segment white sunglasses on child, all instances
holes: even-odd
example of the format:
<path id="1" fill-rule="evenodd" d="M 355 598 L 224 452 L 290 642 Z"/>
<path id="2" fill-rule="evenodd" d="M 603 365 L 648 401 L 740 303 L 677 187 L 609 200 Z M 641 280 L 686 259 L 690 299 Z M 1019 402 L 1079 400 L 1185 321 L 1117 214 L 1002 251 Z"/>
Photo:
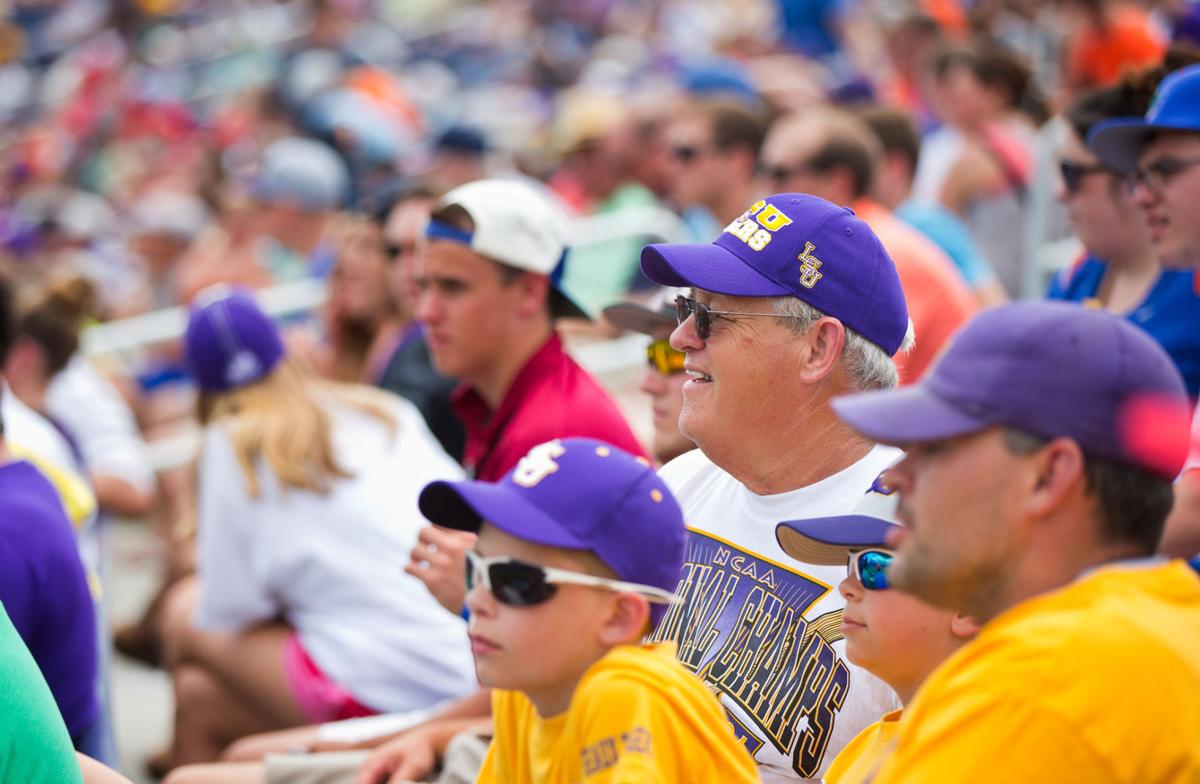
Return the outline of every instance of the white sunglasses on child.
<path id="1" fill-rule="evenodd" d="M 503 604 L 518 607 L 530 606 L 546 602 L 556 594 L 558 584 L 572 584 L 600 588 L 616 592 L 638 593 L 654 604 L 673 604 L 677 601 L 674 594 L 657 587 L 609 579 L 591 575 L 532 564 L 504 556 L 484 557 L 472 551 L 467 551 L 466 583 L 468 591 L 478 584 L 491 592 Z"/>

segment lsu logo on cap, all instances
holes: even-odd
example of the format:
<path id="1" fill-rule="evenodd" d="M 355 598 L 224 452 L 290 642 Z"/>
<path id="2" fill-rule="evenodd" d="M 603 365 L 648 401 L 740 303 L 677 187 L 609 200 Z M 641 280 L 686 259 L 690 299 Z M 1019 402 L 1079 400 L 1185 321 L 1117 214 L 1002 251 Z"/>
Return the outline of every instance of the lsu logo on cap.
<path id="1" fill-rule="evenodd" d="M 724 233 L 731 234 L 748 245 L 753 251 L 761 251 L 771 242 L 773 233 L 794 221 L 773 205 L 767 204 L 765 200 L 759 200 L 724 229 Z"/>
<path id="2" fill-rule="evenodd" d="M 811 255 L 816 249 L 814 243 L 806 241 L 803 252 L 796 257 L 800 264 L 800 284 L 811 290 L 824 275 L 819 270 L 822 265 L 822 261 L 816 257 Z"/>
<path id="3" fill-rule="evenodd" d="M 515 484 L 528 488 L 534 487 L 551 474 L 558 470 L 559 466 L 554 460 L 565 453 L 565 448 L 558 439 L 534 446 L 519 462 L 512 475 L 512 480 Z"/>

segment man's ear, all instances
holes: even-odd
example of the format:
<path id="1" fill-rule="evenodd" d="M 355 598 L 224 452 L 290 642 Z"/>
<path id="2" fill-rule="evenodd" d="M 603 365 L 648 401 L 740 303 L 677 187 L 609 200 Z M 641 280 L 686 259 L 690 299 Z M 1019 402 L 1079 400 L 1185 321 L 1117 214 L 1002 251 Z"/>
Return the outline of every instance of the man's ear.
<path id="1" fill-rule="evenodd" d="M 645 597 L 638 594 L 622 592 L 614 594 L 608 617 L 600 629 L 600 642 L 607 646 L 636 642 L 644 636 L 649 627 L 649 602 Z"/>
<path id="2" fill-rule="evenodd" d="M 833 371 L 841 357 L 845 341 L 845 330 L 838 318 L 824 317 L 814 323 L 804 336 L 805 345 L 799 379 L 806 383 L 814 383 L 823 379 Z"/>
<path id="3" fill-rule="evenodd" d="M 956 613 L 951 619 L 950 624 L 950 630 L 953 635 L 966 641 L 974 638 L 979 632 L 980 626 L 976 619 L 971 616 L 960 613 Z"/>
<path id="4" fill-rule="evenodd" d="M 1032 455 L 1024 504 L 1027 511 L 1038 517 L 1046 516 L 1055 510 L 1084 478 L 1084 457 L 1078 444 L 1069 438 L 1056 438 Z"/>
<path id="5" fill-rule="evenodd" d="M 547 299 L 549 295 L 550 281 L 548 276 L 526 271 L 518 277 L 512 284 L 519 300 L 519 311 L 522 316 L 530 317 L 547 312 Z"/>

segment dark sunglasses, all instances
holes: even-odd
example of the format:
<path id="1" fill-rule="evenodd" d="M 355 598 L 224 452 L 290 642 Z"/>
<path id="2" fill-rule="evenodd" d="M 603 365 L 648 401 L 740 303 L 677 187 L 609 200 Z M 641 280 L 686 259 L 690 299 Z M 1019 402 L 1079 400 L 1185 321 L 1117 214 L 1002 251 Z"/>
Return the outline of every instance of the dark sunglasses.
<path id="1" fill-rule="evenodd" d="M 1138 169 L 1133 176 L 1134 182 L 1156 192 L 1161 191 L 1167 182 L 1179 174 L 1195 166 L 1200 164 L 1200 157 L 1196 157 L 1184 159 L 1172 157 L 1163 157 Z"/>
<path id="2" fill-rule="evenodd" d="M 654 340 L 646 346 L 648 364 L 662 375 L 671 375 L 683 372 L 686 355 L 682 352 L 672 347 L 667 339 Z"/>
<path id="3" fill-rule="evenodd" d="M 874 591 L 885 590 L 890 587 L 887 571 L 894 557 L 893 553 L 889 551 L 876 549 L 865 549 L 849 553 L 849 567 L 851 573 L 865 589 Z"/>
<path id="4" fill-rule="evenodd" d="M 620 581 L 532 564 L 504 556 L 486 558 L 470 550 L 466 554 L 466 587 L 469 592 L 477 585 L 489 590 L 500 603 L 515 607 L 527 607 L 547 602 L 556 595 L 558 584 L 575 584 L 618 592 L 638 593 L 652 603 L 673 604 L 676 600 L 672 593 L 656 587 Z"/>
<path id="5" fill-rule="evenodd" d="M 804 167 L 791 167 L 762 165 L 758 169 L 758 173 L 761 178 L 775 184 L 787 182 L 800 172 L 804 171 Z"/>
<path id="6" fill-rule="evenodd" d="M 1084 164 L 1073 161 L 1065 160 L 1059 162 L 1059 169 L 1066 191 L 1072 194 L 1077 193 L 1084 179 L 1089 175 L 1109 172 L 1110 170 L 1100 164 Z"/>
<path id="7" fill-rule="evenodd" d="M 670 148 L 670 154 L 676 161 L 682 164 L 691 164 L 700 157 L 703 151 L 700 147 L 689 145 L 677 145 Z"/>
<path id="8" fill-rule="evenodd" d="M 384 251 L 388 261 L 391 262 L 397 261 L 401 256 L 413 254 L 416 250 L 416 243 L 410 243 L 398 244 L 392 243 L 385 243 L 384 247 Z"/>
<path id="9" fill-rule="evenodd" d="M 677 320 L 681 325 L 691 316 L 695 316 L 695 324 L 698 337 L 702 340 L 708 340 L 711 336 L 713 318 L 746 317 L 764 317 L 793 319 L 801 317 L 768 313 L 756 313 L 712 310 L 709 306 L 694 299 L 679 295 L 675 300 Z"/>

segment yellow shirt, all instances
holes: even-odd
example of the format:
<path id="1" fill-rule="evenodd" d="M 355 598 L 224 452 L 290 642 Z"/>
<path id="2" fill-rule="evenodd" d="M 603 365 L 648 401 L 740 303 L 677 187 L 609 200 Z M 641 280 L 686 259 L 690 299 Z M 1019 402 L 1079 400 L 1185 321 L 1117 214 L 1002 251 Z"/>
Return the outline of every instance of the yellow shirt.
<path id="1" fill-rule="evenodd" d="M 1022 782 L 1156 784 L 1195 784 L 1200 781 L 1200 577 L 1183 561 L 1106 566 L 1064 588 L 1017 605 L 987 624 L 976 639 L 956 652 L 932 674 L 904 712 L 894 749 L 873 783 L 967 781 L 973 784 Z"/>
<path id="2" fill-rule="evenodd" d="M 823 779 L 824 784 L 863 784 L 870 781 L 888 755 L 897 734 L 902 710 L 897 710 L 885 714 L 882 719 L 866 727 L 841 750 L 828 769 Z"/>
<path id="3" fill-rule="evenodd" d="M 702 682 L 677 662 L 674 643 L 641 646 L 623 645 L 613 649 L 584 673 L 565 712 L 547 719 L 541 718 L 528 698 L 520 692 L 495 690 L 492 695 L 495 735 L 477 781 L 481 784 L 633 784 L 676 783 L 712 781 L 733 784 L 759 781 L 755 762 L 736 740 L 720 703 Z"/>

